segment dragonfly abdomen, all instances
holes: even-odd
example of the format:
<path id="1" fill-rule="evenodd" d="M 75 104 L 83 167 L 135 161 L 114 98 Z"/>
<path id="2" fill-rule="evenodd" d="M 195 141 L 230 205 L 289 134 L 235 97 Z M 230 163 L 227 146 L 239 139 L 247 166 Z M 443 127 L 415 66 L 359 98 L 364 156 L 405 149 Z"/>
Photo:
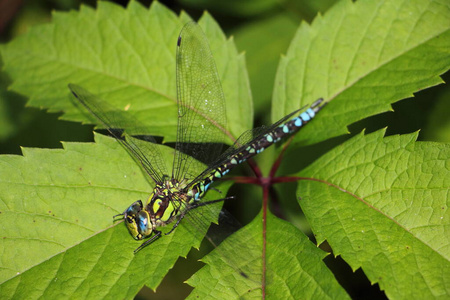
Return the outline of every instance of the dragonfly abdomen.
<path id="1" fill-rule="evenodd" d="M 260 136 L 256 137 L 241 151 L 230 156 L 225 162 L 215 169 L 203 180 L 192 187 L 191 194 L 194 200 L 199 200 L 205 194 L 209 187 L 215 180 L 219 179 L 228 173 L 231 169 L 260 153 L 270 146 L 283 138 L 296 132 L 302 127 L 311 121 L 319 111 L 323 108 L 326 103 L 322 99 L 318 99 L 305 111 L 299 114 L 298 116 L 275 127 L 270 131 Z"/>
<path id="2" fill-rule="evenodd" d="M 297 132 L 302 127 L 308 123 L 314 118 L 316 114 L 324 105 L 320 105 L 323 103 L 323 99 L 318 99 L 305 111 L 300 114 L 296 117 L 275 127 L 274 129 L 257 138 L 252 142 L 242 151 L 231 156 L 230 159 L 230 164 L 223 164 L 232 168 L 236 165 L 241 163 L 264 151 L 268 147 L 279 141 L 283 138 Z M 226 168 L 222 169 L 226 171 Z"/>

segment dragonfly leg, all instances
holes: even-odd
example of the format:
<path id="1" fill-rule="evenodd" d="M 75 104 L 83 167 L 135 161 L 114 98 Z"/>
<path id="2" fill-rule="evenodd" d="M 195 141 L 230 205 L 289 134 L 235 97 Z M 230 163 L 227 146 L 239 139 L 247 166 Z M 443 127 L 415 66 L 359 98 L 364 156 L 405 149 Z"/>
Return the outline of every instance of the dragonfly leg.
<path id="1" fill-rule="evenodd" d="M 124 216 L 126 211 L 124 211 L 124 212 L 113 216 L 114 221 L 116 217 L 122 216 L 123 217 Z"/>
<path id="2" fill-rule="evenodd" d="M 169 232 L 165 233 L 165 235 L 168 235 L 172 233 L 179 224 L 186 214 L 186 212 L 184 213 L 182 213 L 177 221 Z"/>
<path id="3" fill-rule="evenodd" d="M 143 208 L 143 205 L 141 200 L 138 200 L 135 202 L 122 213 L 120 214 L 114 215 L 113 218 L 114 219 L 119 216 L 124 216 L 128 213 L 135 215 Z"/>
<path id="4" fill-rule="evenodd" d="M 209 189 L 209 190 L 213 190 L 221 194 L 222 192 L 222 191 L 216 188 L 212 187 L 210 188 Z"/>
<path id="5" fill-rule="evenodd" d="M 121 213 L 121 214 L 114 215 L 113 218 L 115 222 L 116 218 L 117 217 L 122 216 L 123 218 L 124 214 L 125 213 Z"/>
<path id="6" fill-rule="evenodd" d="M 213 204 L 219 202 L 225 201 L 226 200 L 235 199 L 235 197 L 234 196 L 231 196 L 224 198 L 210 201 L 200 202 L 193 205 L 189 208 L 189 210 L 197 208 L 203 206 Z"/>
<path id="7" fill-rule="evenodd" d="M 162 232 L 154 230 L 154 234 L 155 233 L 151 238 L 140 245 L 139 247 L 134 250 L 134 254 L 135 254 L 140 250 L 154 241 L 160 237 L 161 237 Z"/>

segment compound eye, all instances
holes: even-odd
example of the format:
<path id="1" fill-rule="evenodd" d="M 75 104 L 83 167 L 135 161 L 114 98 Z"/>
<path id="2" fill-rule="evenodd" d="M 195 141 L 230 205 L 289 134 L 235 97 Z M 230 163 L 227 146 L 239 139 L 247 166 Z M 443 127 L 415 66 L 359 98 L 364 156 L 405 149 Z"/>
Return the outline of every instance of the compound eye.
<path id="1" fill-rule="evenodd" d="M 127 208 L 123 214 L 126 221 L 125 223 L 129 231 L 133 238 L 139 240 L 143 238 L 142 233 L 142 229 L 146 229 L 144 224 L 146 219 L 142 217 L 145 216 L 146 212 L 142 213 L 143 205 L 140 199 L 132 204 Z"/>
<path id="2" fill-rule="evenodd" d="M 141 236 L 141 234 L 139 232 L 137 223 L 135 218 L 131 216 L 127 216 L 126 219 L 127 222 L 125 223 L 130 233 L 133 237 L 133 238 L 138 240 L 143 238 L 139 236 Z"/>
<path id="3" fill-rule="evenodd" d="M 153 228 L 152 223 L 151 223 L 149 214 L 145 210 L 141 210 L 136 217 L 137 228 L 139 233 L 141 234 L 141 238 L 139 239 L 142 239 L 150 235 L 151 235 Z"/>
<path id="4" fill-rule="evenodd" d="M 125 212 L 125 216 L 136 216 L 142 209 L 143 208 L 142 203 L 139 199 L 138 201 L 134 202 L 133 204 L 129 206 Z"/>

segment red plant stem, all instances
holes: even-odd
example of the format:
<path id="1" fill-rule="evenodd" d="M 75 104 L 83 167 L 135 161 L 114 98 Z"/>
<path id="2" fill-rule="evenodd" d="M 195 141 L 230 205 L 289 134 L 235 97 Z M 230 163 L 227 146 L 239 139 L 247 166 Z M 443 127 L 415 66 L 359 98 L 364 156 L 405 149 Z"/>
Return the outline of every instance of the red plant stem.
<path id="1" fill-rule="evenodd" d="M 281 183 L 289 182 L 293 182 L 303 180 L 311 180 L 311 178 L 306 177 L 288 176 L 279 176 L 281 177 L 276 177 L 271 180 L 272 184 Z"/>
<path id="2" fill-rule="evenodd" d="M 288 141 L 284 144 L 283 148 L 278 157 L 274 163 L 269 173 L 269 178 L 274 178 L 277 171 L 281 163 L 284 153 L 292 141 L 293 140 L 293 136 L 288 139 Z"/>
<path id="3" fill-rule="evenodd" d="M 281 177 L 274 177 L 281 163 L 284 153 L 292 140 L 292 136 L 285 144 L 283 148 L 271 169 L 268 177 L 263 177 L 261 170 L 252 159 L 248 160 L 248 164 L 254 173 L 256 177 L 249 177 L 237 176 L 229 178 L 237 183 L 242 183 L 258 185 L 262 187 L 263 191 L 262 216 L 262 239 L 263 237 L 262 246 L 262 280 L 261 284 L 262 292 L 262 299 L 266 299 L 266 275 L 267 269 L 266 258 L 267 242 L 266 244 L 267 234 L 267 213 L 269 197 L 270 188 L 273 184 L 283 182 L 290 182 L 308 178 L 287 176 Z"/>
<path id="4" fill-rule="evenodd" d="M 262 250 L 262 299 L 265 299 L 266 295 L 266 289 L 265 291 L 266 283 L 266 242 L 267 216 L 268 198 L 269 194 L 270 178 L 266 178 L 269 180 L 264 180 L 264 178 L 261 178 L 262 180 L 261 184 L 263 188 L 263 216 L 262 223 L 263 221 L 262 228 L 263 237 Z"/>
<path id="5" fill-rule="evenodd" d="M 260 169 L 254 161 L 253 159 L 249 159 L 248 161 L 247 159 L 247 162 L 250 167 L 254 173 L 257 178 L 259 178 L 263 177 L 262 173 Z"/>

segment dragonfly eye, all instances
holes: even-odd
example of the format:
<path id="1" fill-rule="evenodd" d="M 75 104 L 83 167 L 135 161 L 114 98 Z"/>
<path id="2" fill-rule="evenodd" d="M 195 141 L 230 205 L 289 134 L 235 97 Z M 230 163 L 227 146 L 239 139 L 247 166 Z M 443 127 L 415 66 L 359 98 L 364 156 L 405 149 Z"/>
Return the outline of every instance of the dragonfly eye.
<path id="1" fill-rule="evenodd" d="M 143 206 L 141 200 L 138 200 L 129 206 L 124 213 L 125 218 L 127 218 L 129 216 L 134 217 L 142 210 Z"/>
<path id="2" fill-rule="evenodd" d="M 152 224 L 150 220 L 150 217 L 147 211 L 143 210 L 139 212 L 139 213 L 136 217 L 136 219 L 137 229 L 140 235 L 140 239 L 146 238 L 147 237 L 151 235 L 153 228 Z"/>
<path id="3" fill-rule="evenodd" d="M 127 215 L 126 217 L 126 221 L 127 219 L 126 225 L 130 233 L 133 237 L 134 239 L 139 240 L 143 239 L 151 235 L 153 228 L 148 212 L 144 210 L 142 210 L 136 215 Z"/>
<path id="4" fill-rule="evenodd" d="M 141 229 L 146 227 L 143 225 L 142 218 L 142 214 L 146 215 L 146 211 L 142 211 L 143 206 L 141 201 L 139 200 L 130 205 L 125 211 L 124 214 L 124 218 L 126 221 L 126 225 L 130 233 L 135 239 L 139 240 L 143 238 Z"/>
<path id="5" fill-rule="evenodd" d="M 133 237 L 133 238 L 138 240 L 143 238 L 139 232 L 135 217 L 129 216 L 129 215 L 125 217 L 126 222 L 127 223 L 125 223 L 130 233 Z"/>

